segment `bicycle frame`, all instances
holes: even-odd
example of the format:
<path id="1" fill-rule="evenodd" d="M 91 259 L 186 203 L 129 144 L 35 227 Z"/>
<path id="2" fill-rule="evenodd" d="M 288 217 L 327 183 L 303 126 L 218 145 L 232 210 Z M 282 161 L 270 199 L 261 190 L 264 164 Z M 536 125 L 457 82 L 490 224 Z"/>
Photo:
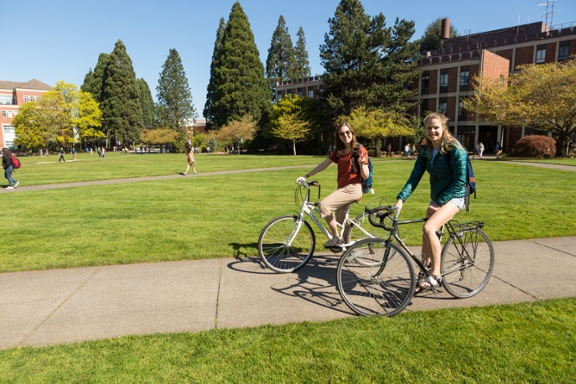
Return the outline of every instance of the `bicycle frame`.
<path id="1" fill-rule="evenodd" d="M 314 215 L 314 211 L 319 213 L 318 209 L 320 197 L 320 184 L 314 181 L 310 181 L 309 183 L 301 183 L 301 185 L 307 189 L 307 192 L 298 215 L 298 225 L 291 234 L 288 244 L 291 245 L 294 237 L 305 219 L 305 215 L 309 217 L 324 234 L 328 239 L 332 238 L 331 232 L 323 225 L 318 217 Z M 342 224 L 337 222 L 337 224 L 340 233 L 342 233 L 346 225 L 356 225 L 359 230 L 367 237 L 375 237 L 355 222 L 349 218 L 350 204 L 346 210 L 345 217 Z M 318 202 L 310 202 L 311 186 L 318 186 Z M 352 243 L 347 244 L 342 244 L 340 247 L 344 252 Z"/>

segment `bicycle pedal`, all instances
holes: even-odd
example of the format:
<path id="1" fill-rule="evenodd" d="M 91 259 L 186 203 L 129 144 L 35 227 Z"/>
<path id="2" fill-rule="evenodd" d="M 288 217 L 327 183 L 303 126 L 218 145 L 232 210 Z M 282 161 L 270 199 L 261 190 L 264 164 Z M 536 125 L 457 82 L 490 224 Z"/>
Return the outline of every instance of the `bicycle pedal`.
<path id="1" fill-rule="evenodd" d="M 339 253 L 343 251 L 344 250 L 342 246 L 336 246 L 328 248 L 334 253 Z"/>

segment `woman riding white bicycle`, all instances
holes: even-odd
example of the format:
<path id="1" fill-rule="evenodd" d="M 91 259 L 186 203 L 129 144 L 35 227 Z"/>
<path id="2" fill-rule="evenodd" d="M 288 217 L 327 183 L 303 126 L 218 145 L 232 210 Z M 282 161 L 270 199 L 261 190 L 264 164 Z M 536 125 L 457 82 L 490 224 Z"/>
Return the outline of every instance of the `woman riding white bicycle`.
<path id="1" fill-rule="evenodd" d="M 335 148 L 323 162 L 318 165 L 310 172 L 304 176 L 297 179 L 295 183 L 300 183 L 315 174 L 319 173 L 333 163 L 338 164 L 338 173 L 337 180 L 339 188 L 320 202 L 320 209 L 321 217 L 325 219 L 329 227 L 333 237 L 323 245 L 327 248 L 329 248 L 341 245 L 342 241 L 338 232 L 337 222 L 342 223 L 347 210 L 350 204 L 362 197 L 362 178 L 366 179 L 369 175 L 368 162 L 368 154 L 365 148 L 358 144 L 351 126 L 345 122 L 340 124 L 336 130 L 336 143 Z M 360 166 L 359 171 L 354 163 L 353 154 L 358 149 L 358 162 Z M 336 211 L 336 219 L 332 212 Z"/>

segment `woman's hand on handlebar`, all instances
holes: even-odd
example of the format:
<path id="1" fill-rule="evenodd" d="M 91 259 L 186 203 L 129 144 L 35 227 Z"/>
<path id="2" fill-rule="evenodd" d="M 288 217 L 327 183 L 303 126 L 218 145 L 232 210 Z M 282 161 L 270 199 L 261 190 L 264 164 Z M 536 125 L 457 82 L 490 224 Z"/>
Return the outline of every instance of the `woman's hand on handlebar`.
<path id="1" fill-rule="evenodd" d="M 306 177 L 302 176 L 301 176 L 297 178 L 295 183 L 297 184 L 301 184 L 306 181 Z"/>
<path id="2" fill-rule="evenodd" d="M 403 206 L 403 201 L 400 199 L 398 199 L 395 205 L 398 209 L 397 213 L 397 217 L 398 217 L 400 213 Z"/>

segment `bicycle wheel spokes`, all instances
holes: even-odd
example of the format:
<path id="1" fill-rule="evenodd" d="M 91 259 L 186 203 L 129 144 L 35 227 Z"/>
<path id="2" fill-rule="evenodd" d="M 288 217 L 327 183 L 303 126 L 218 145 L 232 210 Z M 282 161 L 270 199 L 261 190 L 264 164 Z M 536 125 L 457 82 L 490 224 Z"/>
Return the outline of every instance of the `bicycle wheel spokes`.
<path id="1" fill-rule="evenodd" d="M 494 265 L 494 252 L 492 244 L 487 235 L 482 231 L 478 229 L 470 229 L 459 232 L 456 239 L 450 238 L 444 247 L 442 254 L 441 265 L 441 272 L 443 276 L 443 285 L 448 292 L 455 297 L 464 298 L 474 296 L 484 288 L 490 279 Z"/>
<path id="2" fill-rule="evenodd" d="M 403 310 L 409 302 L 413 294 L 414 282 L 412 266 L 404 252 L 395 245 L 392 245 L 388 259 L 384 263 L 385 243 L 383 239 L 365 239 L 356 243 L 344 253 L 339 262 L 337 269 L 337 286 L 342 298 L 351 309 L 358 314 L 368 316 L 373 315 L 392 316 Z"/>
<path id="3" fill-rule="evenodd" d="M 299 222 L 297 216 L 284 216 L 273 219 L 265 226 L 260 235 L 258 242 L 258 251 L 261 258 L 265 265 L 277 272 L 283 273 L 296 271 L 304 266 L 309 260 L 314 252 L 315 242 L 315 237 L 311 227 L 307 222 L 303 221 Z"/>

